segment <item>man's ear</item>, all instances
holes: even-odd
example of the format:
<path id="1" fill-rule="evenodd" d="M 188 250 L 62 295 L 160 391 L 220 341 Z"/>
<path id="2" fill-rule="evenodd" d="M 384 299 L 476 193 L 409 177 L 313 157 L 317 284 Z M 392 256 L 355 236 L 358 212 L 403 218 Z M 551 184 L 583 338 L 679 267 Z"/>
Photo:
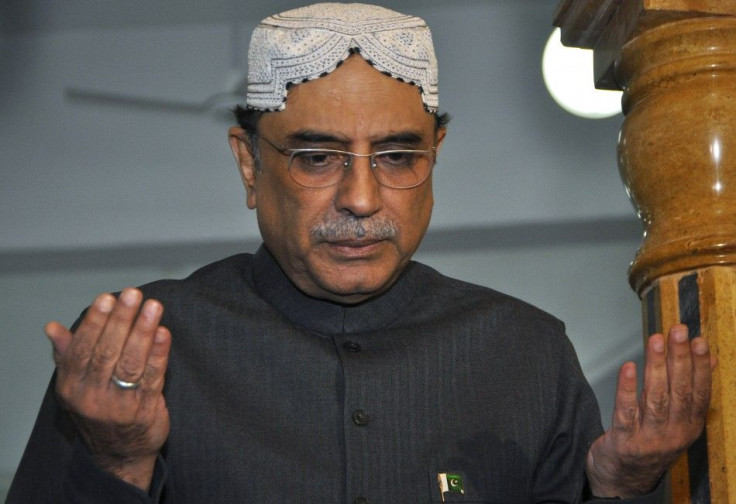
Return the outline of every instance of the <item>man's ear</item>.
<path id="1" fill-rule="evenodd" d="M 233 126 L 228 130 L 229 143 L 237 164 L 246 193 L 246 202 L 249 209 L 256 209 L 256 162 L 252 152 L 251 146 L 248 144 L 249 140 L 244 130 L 239 127 Z"/>
<path id="2" fill-rule="evenodd" d="M 447 130 L 446 128 L 441 128 L 437 131 L 436 136 L 437 137 L 436 144 L 436 151 L 438 155 L 440 150 L 440 149 L 444 141 L 446 136 Z"/>

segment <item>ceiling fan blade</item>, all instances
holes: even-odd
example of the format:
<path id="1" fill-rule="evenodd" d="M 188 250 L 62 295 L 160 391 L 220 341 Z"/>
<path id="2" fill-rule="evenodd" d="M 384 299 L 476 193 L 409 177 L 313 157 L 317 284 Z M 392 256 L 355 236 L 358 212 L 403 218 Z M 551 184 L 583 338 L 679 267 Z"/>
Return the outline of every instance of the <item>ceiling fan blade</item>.
<path id="1" fill-rule="evenodd" d="M 200 114 L 210 113 L 217 119 L 224 122 L 232 122 L 232 112 L 237 105 L 244 104 L 246 100 L 245 94 L 246 84 L 244 74 L 239 70 L 242 56 L 240 50 L 241 46 L 239 24 L 234 20 L 231 25 L 231 58 L 233 66 L 226 80 L 226 91 L 215 93 L 200 102 L 193 102 L 170 100 L 164 98 L 150 97 L 90 89 L 71 87 L 67 87 L 64 91 L 64 99 L 74 102 L 82 102 L 94 104 L 124 107 L 146 111 L 177 113 Z M 237 12 L 238 2 L 233 0 L 232 5 L 233 12 Z"/>
<path id="2" fill-rule="evenodd" d="M 64 92 L 65 98 L 71 101 L 111 105 L 153 111 L 202 114 L 207 113 L 212 106 L 210 99 L 200 103 L 188 102 L 138 96 L 128 95 L 110 92 L 76 88 L 66 88 Z"/>

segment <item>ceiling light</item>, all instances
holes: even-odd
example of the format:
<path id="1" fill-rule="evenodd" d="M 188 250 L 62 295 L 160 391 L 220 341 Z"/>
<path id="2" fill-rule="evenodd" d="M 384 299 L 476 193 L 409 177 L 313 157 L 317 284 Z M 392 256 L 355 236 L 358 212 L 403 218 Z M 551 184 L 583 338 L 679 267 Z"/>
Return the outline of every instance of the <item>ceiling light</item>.
<path id="1" fill-rule="evenodd" d="M 563 46 L 560 39 L 560 29 L 556 28 L 551 35 L 544 50 L 542 61 L 542 70 L 545 83 L 550 94 L 557 103 L 568 112 L 581 117 L 595 119 L 610 117 L 621 112 L 621 91 L 597 90 L 594 85 L 593 56 L 593 50 L 567 47 Z"/>

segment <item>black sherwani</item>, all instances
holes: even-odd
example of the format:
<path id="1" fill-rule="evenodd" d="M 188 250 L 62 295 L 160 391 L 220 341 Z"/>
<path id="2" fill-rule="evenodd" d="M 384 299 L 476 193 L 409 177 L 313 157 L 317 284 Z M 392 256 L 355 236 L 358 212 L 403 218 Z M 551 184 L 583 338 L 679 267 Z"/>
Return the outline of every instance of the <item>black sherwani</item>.
<path id="1" fill-rule="evenodd" d="M 421 264 L 412 263 L 387 293 L 358 305 L 344 306 L 307 297 L 293 286 L 268 251 L 262 247 L 255 255 L 243 254 L 206 266 L 183 281 L 162 280 L 142 287 L 145 296 L 161 300 L 166 310 L 163 324 L 171 330 L 173 340 L 165 392 L 172 428 L 158 464 L 151 496 L 97 469 L 52 393 L 48 393 L 9 495 L 8 503 L 92 502 L 97 503 L 159 502 L 169 504 L 206 503 L 430 503 L 443 501 L 436 475 L 449 472 L 461 476 L 465 493 L 444 493 L 445 502 L 496 503 L 581 502 L 585 490 L 585 452 L 602 431 L 596 400 L 581 371 L 561 322 L 528 304 L 489 289 L 448 278 Z"/>

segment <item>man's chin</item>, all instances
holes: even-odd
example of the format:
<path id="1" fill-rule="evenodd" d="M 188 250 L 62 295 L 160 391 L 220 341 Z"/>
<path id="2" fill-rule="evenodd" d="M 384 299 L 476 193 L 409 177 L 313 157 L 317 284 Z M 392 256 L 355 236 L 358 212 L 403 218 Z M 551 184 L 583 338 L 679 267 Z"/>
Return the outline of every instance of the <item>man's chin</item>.
<path id="1" fill-rule="evenodd" d="M 346 251 L 339 246 L 323 245 L 315 249 L 304 266 L 302 279 L 305 285 L 303 291 L 313 297 L 321 298 L 344 304 L 355 304 L 379 295 L 389 289 L 399 275 L 405 264 L 401 264 L 400 258 L 390 242 L 382 241 L 364 248 L 348 246 Z"/>
<path id="2" fill-rule="evenodd" d="M 341 274 L 336 270 L 337 275 L 330 275 L 330 278 L 322 278 L 318 285 L 321 291 L 321 296 L 331 301 L 343 304 L 356 304 L 377 296 L 389 289 L 396 278 L 384 274 L 379 276 L 371 275 L 372 276 L 361 275 L 354 271 L 347 273 Z"/>

